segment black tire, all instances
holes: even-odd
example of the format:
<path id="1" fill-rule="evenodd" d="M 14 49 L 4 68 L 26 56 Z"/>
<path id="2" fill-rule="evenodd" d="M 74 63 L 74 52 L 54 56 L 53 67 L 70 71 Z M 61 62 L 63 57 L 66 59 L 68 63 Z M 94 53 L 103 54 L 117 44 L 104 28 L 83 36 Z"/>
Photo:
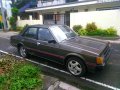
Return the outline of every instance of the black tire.
<path id="1" fill-rule="evenodd" d="M 22 56 L 23 58 L 27 58 L 28 56 L 27 50 L 26 50 L 24 46 L 23 47 L 22 45 L 18 47 L 18 51 L 21 57 Z M 24 49 L 25 51 L 24 52 L 24 56 L 21 50 Z"/>
<path id="2" fill-rule="evenodd" d="M 75 76 L 83 76 L 86 73 L 87 70 L 86 70 L 86 67 L 85 64 L 83 62 L 80 58 L 77 58 L 77 57 L 70 57 L 70 58 L 69 57 L 66 64 L 67 69 L 71 74 Z M 77 68 L 77 70 L 78 70 L 76 74 L 74 73 L 74 71 L 76 72 L 76 68 Z M 75 64 L 75 62 L 77 66 L 74 67 Z M 73 63 L 73 66 L 70 63 Z M 70 70 L 71 69 L 71 67 L 74 69 Z M 77 64 L 78 64 L 78 65 Z M 75 69 L 75 70 L 74 70 Z M 80 70 L 81 69 L 81 70 Z M 73 71 L 72 71 L 73 70 Z"/>

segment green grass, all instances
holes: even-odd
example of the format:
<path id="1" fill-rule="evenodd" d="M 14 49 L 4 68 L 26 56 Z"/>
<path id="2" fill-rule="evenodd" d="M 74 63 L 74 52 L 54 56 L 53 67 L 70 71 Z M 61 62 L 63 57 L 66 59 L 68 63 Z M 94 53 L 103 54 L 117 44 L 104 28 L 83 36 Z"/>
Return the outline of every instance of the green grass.
<path id="1" fill-rule="evenodd" d="M 4 56 L 0 58 L 0 68 L 3 72 L 4 73 L 0 73 L 0 90 L 41 90 L 42 88 L 43 83 L 41 75 L 41 73 L 40 69 L 36 66 L 30 63 L 26 62 L 23 60 L 15 60 L 18 59 L 11 56 Z M 40 89 L 37 89 L 38 88 Z"/>

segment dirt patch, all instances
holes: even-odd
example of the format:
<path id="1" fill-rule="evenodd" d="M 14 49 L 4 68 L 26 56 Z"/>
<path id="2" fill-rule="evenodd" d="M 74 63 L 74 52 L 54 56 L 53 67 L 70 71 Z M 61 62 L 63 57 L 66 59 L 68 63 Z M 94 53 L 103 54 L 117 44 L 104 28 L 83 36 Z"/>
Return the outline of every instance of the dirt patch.
<path id="1" fill-rule="evenodd" d="M 0 75 L 4 73 L 4 71 L 1 67 L 0 70 Z"/>

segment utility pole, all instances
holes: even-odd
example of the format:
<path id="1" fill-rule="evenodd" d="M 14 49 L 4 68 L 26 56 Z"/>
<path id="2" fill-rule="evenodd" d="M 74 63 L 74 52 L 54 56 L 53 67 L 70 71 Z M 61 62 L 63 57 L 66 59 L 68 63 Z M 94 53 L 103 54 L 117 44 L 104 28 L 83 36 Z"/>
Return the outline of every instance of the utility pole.
<path id="1" fill-rule="evenodd" d="M 7 31 L 7 27 L 5 17 L 3 5 L 2 0 L 0 0 L 1 6 L 2 19 L 4 27 L 4 30 Z"/>

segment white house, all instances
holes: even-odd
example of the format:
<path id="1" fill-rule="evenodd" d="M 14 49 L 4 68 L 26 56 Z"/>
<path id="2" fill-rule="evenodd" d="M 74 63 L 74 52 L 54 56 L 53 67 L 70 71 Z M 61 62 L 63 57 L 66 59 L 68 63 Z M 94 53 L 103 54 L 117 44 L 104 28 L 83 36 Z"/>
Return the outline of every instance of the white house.
<path id="1" fill-rule="evenodd" d="M 20 22 L 18 22 L 18 25 L 24 25 L 21 23 L 28 24 L 65 24 L 71 27 L 73 27 L 75 25 L 80 24 L 84 26 L 88 23 L 92 22 L 96 22 L 96 23 L 99 27 L 104 28 L 111 27 L 111 26 L 116 28 L 120 34 L 120 0 L 38 0 L 37 3 L 37 7 L 31 8 L 26 9 L 25 11 L 28 13 L 37 13 L 39 17 L 38 20 L 33 20 L 33 18 L 30 14 L 30 17 L 29 15 L 30 23 L 28 19 L 26 22 L 28 23 L 23 22 L 25 21 L 20 19 L 22 18 L 18 17 Z"/>

